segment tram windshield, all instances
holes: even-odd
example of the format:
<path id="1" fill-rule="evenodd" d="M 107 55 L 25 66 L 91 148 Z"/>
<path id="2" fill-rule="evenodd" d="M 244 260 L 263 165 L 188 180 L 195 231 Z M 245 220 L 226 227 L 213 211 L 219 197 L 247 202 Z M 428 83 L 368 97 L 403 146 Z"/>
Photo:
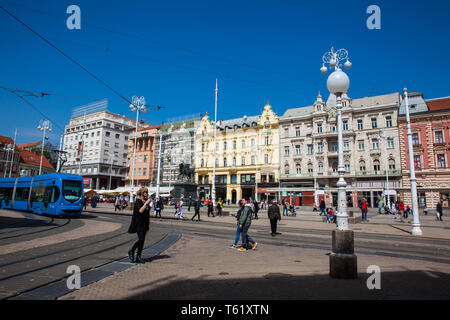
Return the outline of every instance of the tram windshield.
<path id="1" fill-rule="evenodd" d="M 81 181 L 67 180 L 63 180 L 62 187 L 62 192 L 63 196 L 66 200 L 70 202 L 74 202 L 80 199 L 82 194 L 82 185 Z"/>

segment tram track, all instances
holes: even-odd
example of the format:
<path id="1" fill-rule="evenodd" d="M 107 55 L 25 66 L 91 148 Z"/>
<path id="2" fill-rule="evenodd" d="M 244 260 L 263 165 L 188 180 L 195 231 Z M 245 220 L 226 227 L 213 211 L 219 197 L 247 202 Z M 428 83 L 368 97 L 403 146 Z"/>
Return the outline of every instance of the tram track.
<path id="1" fill-rule="evenodd" d="M 436 245 L 436 241 L 440 241 L 442 239 L 427 238 L 429 239 L 417 239 L 410 241 L 413 238 L 391 235 L 385 235 L 381 236 L 368 233 L 355 233 L 355 252 L 361 254 L 368 254 L 436 262 L 450 264 L 450 251 L 449 242 L 445 241 L 447 246 L 435 247 L 430 247 L 431 244 Z M 331 252 L 331 232 L 328 230 L 321 230 L 297 228 L 288 227 L 278 229 L 284 234 L 274 239 L 270 234 L 269 227 L 259 226 L 252 226 L 251 233 L 258 242 L 267 244 L 291 246 L 324 250 Z M 219 229 L 215 228 L 213 232 L 211 230 L 198 228 L 194 225 L 188 224 L 180 224 L 179 231 L 188 234 L 226 239 L 231 242 L 234 237 L 235 225 L 227 223 L 221 222 L 222 227 L 234 226 L 228 233 L 227 229 Z M 208 224 L 211 226 L 217 226 L 217 222 Z"/>
<path id="2" fill-rule="evenodd" d="M 67 221 L 64 224 L 55 226 L 47 229 L 18 234 L 18 235 L 11 236 L 0 238 L 0 241 L 10 239 L 19 237 L 23 237 L 35 234 L 40 234 L 38 233 L 46 232 L 61 228 L 67 226 L 71 221 L 71 219 L 66 218 Z M 37 226 L 40 227 L 44 227 L 53 224 L 53 223 L 55 220 L 54 218 L 50 218 L 52 219 L 47 223 L 43 225 Z M 23 230 L 21 229 L 12 231 L 13 232 L 18 232 Z"/>

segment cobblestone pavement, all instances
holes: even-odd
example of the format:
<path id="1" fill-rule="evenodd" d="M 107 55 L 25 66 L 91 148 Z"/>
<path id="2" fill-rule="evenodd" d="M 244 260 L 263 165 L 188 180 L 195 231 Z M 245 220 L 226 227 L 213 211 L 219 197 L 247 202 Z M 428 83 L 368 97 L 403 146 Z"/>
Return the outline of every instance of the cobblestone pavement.
<path id="1" fill-rule="evenodd" d="M 293 246 L 281 243 L 274 244 L 260 243 L 255 251 L 240 252 L 229 248 L 233 234 L 230 230 L 230 240 L 204 235 L 184 234 L 176 244 L 145 265 L 139 265 L 68 294 L 60 299 L 210 299 L 393 299 L 448 299 L 450 295 L 450 265 L 445 258 L 440 262 L 417 259 L 378 255 L 368 253 L 358 254 L 358 280 L 337 280 L 329 277 L 329 250 Z M 383 241 L 382 236 L 395 237 L 404 241 L 422 241 L 434 249 L 442 243 L 446 247 L 450 238 L 450 233 L 446 222 L 435 221 L 433 216 L 421 216 L 422 229 L 425 236 L 417 237 L 411 235 L 410 219 L 403 222 L 388 215 L 379 215 L 375 212 L 369 212 L 369 222 L 351 225 L 350 228 L 355 231 L 355 240 L 358 234 L 380 235 L 379 241 Z M 305 230 L 330 231 L 335 229 L 335 225 L 324 223 L 318 213 L 306 210 L 293 217 L 283 217 L 278 228 L 301 228 Z M 209 217 L 202 213 L 201 220 L 216 223 L 212 226 L 207 226 L 201 222 L 195 222 L 198 228 L 213 229 L 219 230 L 235 223 L 235 218 L 231 216 L 217 217 Z M 369 290 L 366 282 L 370 275 L 366 270 L 371 265 L 378 265 L 381 270 L 381 290 Z M 258 240 L 257 230 L 267 227 L 270 231 L 266 213 L 263 209 L 259 214 L 260 218 L 252 222 L 251 234 Z M 162 214 L 164 219 L 173 219 L 172 214 L 166 212 Z M 172 223 L 181 225 L 192 222 L 178 220 Z M 185 218 L 192 218 L 193 212 L 185 212 Z M 289 231 L 283 231 L 283 235 L 288 235 Z M 153 223 L 159 223 L 157 218 Z"/>
<path id="2" fill-rule="evenodd" d="M 355 280 L 338 280 L 328 277 L 329 259 L 326 251 L 285 246 L 261 244 L 253 251 L 242 252 L 228 248 L 229 241 L 215 238 L 184 235 L 177 243 L 150 262 L 136 266 L 73 292 L 60 298 L 64 300 L 71 299 L 152 299 L 203 299 L 331 299 L 448 299 L 450 295 L 450 265 L 425 261 L 393 258 L 362 254 L 358 255 L 358 268 L 359 278 Z M 369 276 L 366 272 L 369 265 L 378 265 L 381 270 L 381 290 L 369 290 L 366 283 Z"/>

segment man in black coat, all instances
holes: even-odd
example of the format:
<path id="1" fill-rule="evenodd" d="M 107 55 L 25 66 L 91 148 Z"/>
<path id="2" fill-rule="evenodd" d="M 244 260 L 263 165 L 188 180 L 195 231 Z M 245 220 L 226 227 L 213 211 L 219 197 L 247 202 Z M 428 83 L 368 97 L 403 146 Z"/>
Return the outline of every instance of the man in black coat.
<path id="1" fill-rule="evenodd" d="M 198 221 L 200 221 L 200 209 L 202 206 L 201 200 L 198 197 L 197 199 L 194 203 L 194 207 L 195 213 L 193 217 L 191 218 L 192 222 L 197 215 L 198 217 Z"/>
<path id="2" fill-rule="evenodd" d="M 274 236 L 277 234 L 281 234 L 282 233 L 277 233 L 277 222 L 281 220 L 281 218 L 280 209 L 276 203 L 275 199 L 270 206 L 268 210 L 268 216 L 270 220 L 271 228 L 271 235 Z"/>
<path id="3" fill-rule="evenodd" d="M 438 202 L 436 209 L 436 210 L 438 214 L 437 219 L 441 221 L 443 221 L 442 216 L 443 212 L 442 203 L 440 202 Z"/>
<path id="4" fill-rule="evenodd" d="M 260 208 L 258 203 L 255 199 L 254 204 L 254 211 L 255 219 L 258 219 L 258 213 Z"/>

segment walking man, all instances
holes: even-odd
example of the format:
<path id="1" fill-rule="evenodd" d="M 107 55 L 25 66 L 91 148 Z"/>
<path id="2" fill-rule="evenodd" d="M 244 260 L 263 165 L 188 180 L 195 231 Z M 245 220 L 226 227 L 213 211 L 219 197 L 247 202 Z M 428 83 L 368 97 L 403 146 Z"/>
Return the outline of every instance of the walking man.
<path id="1" fill-rule="evenodd" d="M 326 215 L 325 208 L 326 210 L 326 205 L 324 200 L 322 200 L 319 207 L 321 212 L 320 215 L 321 216 L 322 214 Z"/>
<path id="2" fill-rule="evenodd" d="M 218 216 L 222 217 L 222 209 L 223 205 L 222 200 L 220 197 L 217 203 L 217 212 Z"/>
<path id="3" fill-rule="evenodd" d="M 197 200 L 194 203 L 194 207 L 195 213 L 193 217 L 191 218 L 192 222 L 197 215 L 198 217 L 198 221 L 202 221 L 200 219 L 200 209 L 202 205 L 201 202 L 201 201 L 197 196 Z"/>
<path id="4" fill-rule="evenodd" d="M 272 236 L 276 236 L 276 234 L 280 234 L 282 233 L 277 233 L 277 222 L 281 220 L 281 218 L 280 209 L 276 203 L 276 201 L 274 200 L 268 209 L 268 216 L 270 220 L 271 228 L 271 234 Z"/>
<path id="5" fill-rule="evenodd" d="M 362 220 L 363 221 L 367 221 L 367 212 L 368 208 L 366 199 L 364 198 L 361 203 Z"/>
<path id="6" fill-rule="evenodd" d="M 241 213 L 240 219 L 239 222 L 241 230 L 242 246 L 237 250 L 241 251 L 245 251 L 249 249 L 251 249 L 255 250 L 257 245 L 257 242 L 253 240 L 249 234 L 248 233 L 249 228 L 250 228 L 252 216 L 252 212 L 251 205 L 247 203 L 246 199 L 242 199 L 244 207 Z"/>
<path id="7" fill-rule="evenodd" d="M 283 212 L 283 216 L 288 216 L 288 210 L 286 201 L 284 199 L 282 200 Z"/>
<path id="8" fill-rule="evenodd" d="M 161 219 L 162 219 L 161 214 L 161 212 L 164 208 L 162 199 L 159 197 L 158 196 L 156 203 L 155 211 L 156 213 L 156 217 L 160 216 L 158 217 Z"/>
<path id="9" fill-rule="evenodd" d="M 436 210 L 438 214 L 437 219 L 438 220 L 443 221 L 442 216 L 443 211 L 442 206 L 442 205 L 441 201 L 439 201 L 436 207 Z"/>
<path id="10" fill-rule="evenodd" d="M 188 210 L 189 212 L 192 204 L 192 196 L 189 196 L 188 203 Z"/>
<path id="11" fill-rule="evenodd" d="M 212 217 L 214 217 L 214 213 L 213 211 L 214 207 L 212 201 L 209 200 L 207 204 L 208 212 L 208 217 L 209 217 L 211 213 Z"/>
<path id="12" fill-rule="evenodd" d="M 258 203 L 255 199 L 254 204 L 254 211 L 255 219 L 258 219 L 258 213 L 260 208 Z"/>

